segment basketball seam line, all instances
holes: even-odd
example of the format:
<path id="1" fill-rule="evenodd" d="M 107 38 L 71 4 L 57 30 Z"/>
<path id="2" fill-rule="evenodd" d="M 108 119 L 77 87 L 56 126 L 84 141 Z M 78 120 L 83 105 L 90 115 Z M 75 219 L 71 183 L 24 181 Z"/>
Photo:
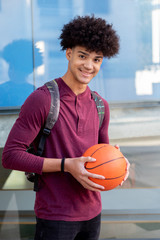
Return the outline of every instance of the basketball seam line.
<path id="1" fill-rule="evenodd" d="M 91 158 L 95 152 L 96 153 L 99 149 L 100 149 L 107 146 L 104 145 L 94 151 L 91 155 Z"/>
<path id="2" fill-rule="evenodd" d="M 87 170 L 91 170 L 103 165 L 111 162 L 115 160 L 122 159 L 120 158 L 124 158 L 125 157 L 121 157 L 117 158 L 116 158 L 105 162 L 101 164 L 97 165 L 96 166 L 91 168 L 87 167 L 86 168 Z"/>
<path id="3" fill-rule="evenodd" d="M 119 176 L 112 178 L 106 178 L 103 180 L 111 180 L 123 177 L 126 173 L 125 171 L 125 173 Z"/>

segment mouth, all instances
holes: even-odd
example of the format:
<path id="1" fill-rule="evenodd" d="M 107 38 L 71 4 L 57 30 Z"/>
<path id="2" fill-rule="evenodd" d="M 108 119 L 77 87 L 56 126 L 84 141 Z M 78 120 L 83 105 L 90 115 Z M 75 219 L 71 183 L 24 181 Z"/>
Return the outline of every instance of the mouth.
<path id="1" fill-rule="evenodd" d="M 92 72 L 87 72 L 80 69 L 81 72 L 83 76 L 88 77 L 92 75 L 94 73 Z"/>

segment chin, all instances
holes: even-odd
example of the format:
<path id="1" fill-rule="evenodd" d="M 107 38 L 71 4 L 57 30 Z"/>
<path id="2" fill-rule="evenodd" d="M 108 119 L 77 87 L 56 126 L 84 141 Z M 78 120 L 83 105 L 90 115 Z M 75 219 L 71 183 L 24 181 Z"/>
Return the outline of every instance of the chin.
<path id="1" fill-rule="evenodd" d="M 88 83 L 92 80 L 91 79 L 81 80 L 83 79 L 79 80 L 80 83 L 85 84 L 90 84 Z"/>
<path id="2" fill-rule="evenodd" d="M 87 78 L 83 77 L 81 77 L 77 80 L 82 83 L 87 84 L 94 78 L 92 77 Z"/>

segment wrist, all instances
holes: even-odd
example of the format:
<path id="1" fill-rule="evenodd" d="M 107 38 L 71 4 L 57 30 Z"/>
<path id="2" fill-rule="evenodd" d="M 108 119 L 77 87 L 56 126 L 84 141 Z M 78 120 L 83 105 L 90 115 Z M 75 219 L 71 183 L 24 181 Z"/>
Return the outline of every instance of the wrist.
<path id="1" fill-rule="evenodd" d="M 61 161 L 61 172 L 64 172 L 65 164 L 65 158 L 62 158 Z"/>
<path id="2" fill-rule="evenodd" d="M 70 162 L 71 158 L 65 158 L 64 167 L 64 172 L 70 172 L 70 164 L 71 160 Z"/>

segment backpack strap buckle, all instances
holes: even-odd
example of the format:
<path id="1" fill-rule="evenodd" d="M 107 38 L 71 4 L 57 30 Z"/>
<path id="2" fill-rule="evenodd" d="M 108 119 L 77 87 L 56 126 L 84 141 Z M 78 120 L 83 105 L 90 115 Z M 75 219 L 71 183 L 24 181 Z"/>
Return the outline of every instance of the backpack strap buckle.
<path id="1" fill-rule="evenodd" d="M 43 130 L 43 134 L 47 135 L 48 137 L 51 131 L 50 129 L 44 128 Z"/>

